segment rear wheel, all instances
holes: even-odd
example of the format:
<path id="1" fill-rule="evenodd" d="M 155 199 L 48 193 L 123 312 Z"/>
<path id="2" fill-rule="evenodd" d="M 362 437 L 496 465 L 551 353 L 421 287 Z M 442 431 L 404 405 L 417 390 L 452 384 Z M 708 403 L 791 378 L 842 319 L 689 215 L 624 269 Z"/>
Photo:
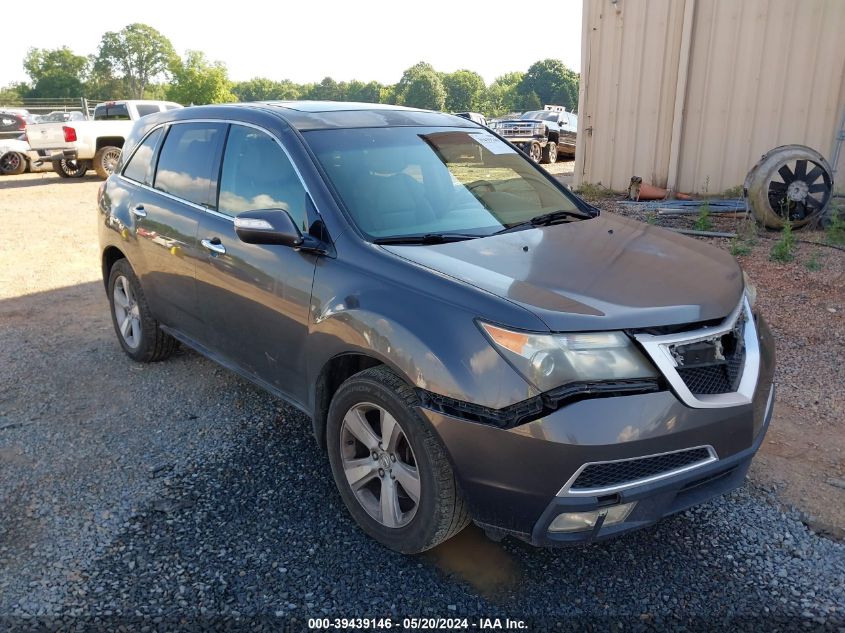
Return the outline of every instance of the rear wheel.
<path id="1" fill-rule="evenodd" d="M 11 151 L 0 156 L 0 174 L 9 175 L 18 175 L 24 172 L 26 168 L 26 159 L 22 153 Z"/>
<path id="2" fill-rule="evenodd" d="M 544 163 L 553 164 L 557 162 L 558 154 L 557 145 L 554 141 L 549 141 L 543 149 L 542 156 L 542 162 Z"/>
<path id="3" fill-rule="evenodd" d="M 416 396 L 413 390 L 393 372 L 383 366 L 365 370 L 344 382 L 333 397 L 328 414 L 327 435 L 328 452 L 334 478 L 344 502 L 351 515 L 367 534 L 390 549 L 410 554 L 426 550 L 453 536 L 469 523 L 469 516 L 446 454 L 428 423 L 416 410 Z"/>
<path id="4" fill-rule="evenodd" d="M 121 148 L 113 146 L 106 146 L 97 151 L 93 160 L 93 165 L 96 172 L 100 178 L 105 179 L 109 177 L 114 171 L 117 165 L 121 155 Z"/>
<path id="5" fill-rule="evenodd" d="M 53 161 L 53 168 L 61 177 L 68 178 L 79 178 L 84 177 L 90 166 L 89 161 L 77 160 L 63 160 Z"/>
<path id="6" fill-rule="evenodd" d="M 127 260 L 121 258 L 111 268 L 108 286 L 108 296 L 111 307 L 113 325 L 119 341 L 125 352 L 132 359 L 139 362 L 153 362 L 163 360 L 170 356 L 177 347 L 177 341 L 161 330 L 157 321 L 153 318 L 138 280 Z"/>

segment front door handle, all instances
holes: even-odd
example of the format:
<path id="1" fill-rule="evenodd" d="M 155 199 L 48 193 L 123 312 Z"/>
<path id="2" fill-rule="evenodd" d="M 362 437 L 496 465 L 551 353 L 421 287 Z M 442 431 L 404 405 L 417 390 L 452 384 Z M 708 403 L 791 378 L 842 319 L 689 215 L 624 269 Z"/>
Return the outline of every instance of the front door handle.
<path id="1" fill-rule="evenodd" d="M 136 216 L 142 218 L 147 216 L 147 212 L 145 210 L 143 205 L 141 204 L 138 205 L 132 209 L 132 213 Z"/>
<path id="2" fill-rule="evenodd" d="M 211 251 L 218 254 L 225 254 L 226 250 L 222 244 L 219 238 L 215 237 L 210 239 L 202 239 L 201 242 L 202 246 Z"/>

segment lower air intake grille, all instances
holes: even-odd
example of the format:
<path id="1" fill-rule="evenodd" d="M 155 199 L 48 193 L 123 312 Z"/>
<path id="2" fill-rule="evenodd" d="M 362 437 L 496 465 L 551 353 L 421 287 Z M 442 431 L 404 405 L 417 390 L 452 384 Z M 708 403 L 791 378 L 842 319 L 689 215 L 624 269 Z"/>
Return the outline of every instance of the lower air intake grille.
<path id="1" fill-rule="evenodd" d="M 702 447 L 659 455 L 612 462 L 592 464 L 587 465 L 569 489 L 575 492 L 579 489 L 597 489 L 615 487 L 639 480 L 656 476 L 684 468 L 699 463 L 711 460 L 711 453 L 707 448 Z"/>

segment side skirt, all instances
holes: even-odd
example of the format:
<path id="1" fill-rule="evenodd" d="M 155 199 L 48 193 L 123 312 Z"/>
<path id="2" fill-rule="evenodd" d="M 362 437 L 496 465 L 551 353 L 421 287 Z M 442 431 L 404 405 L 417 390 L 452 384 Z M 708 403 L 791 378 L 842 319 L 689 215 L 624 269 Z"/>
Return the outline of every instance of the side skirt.
<path id="1" fill-rule="evenodd" d="M 276 387 L 242 368 L 232 361 L 216 353 L 185 335 L 181 332 L 165 325 L 159 324 L 161 329 L 195 351 L 236 374 L 299 410 L 311 419 L 313 415 L 304 405 Z"/>

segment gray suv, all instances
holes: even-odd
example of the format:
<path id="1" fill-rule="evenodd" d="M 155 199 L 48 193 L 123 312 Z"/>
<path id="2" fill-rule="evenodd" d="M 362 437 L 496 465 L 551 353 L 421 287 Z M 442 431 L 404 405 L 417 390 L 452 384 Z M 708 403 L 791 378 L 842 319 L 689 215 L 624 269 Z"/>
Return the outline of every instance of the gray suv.
<path id="1" fill-rule="evenodd" d="M 411 554 L 432 547 L 474 521 L 495 539 L 510 535 L 538 545 L 580 544 L 635 529 L 741 485 L 772 413 L 773 337 L 754 307 L 754 292 L 733 257 L 701 242 L 597 210 L 570 193 L 501 137 L 467 119 L 434 112 L 368 104 L 288 102 L 196 107 L 150 115 L 137 122 L 115 173 L 102 185 L 98 200 L 102 268 L 118 342 L 136 362 L 162 361 L 182 342 L 290 403 L 311 418 L 315 439 L 325 448 L 341 498 L 360 528 L 388 547 Z"/>

